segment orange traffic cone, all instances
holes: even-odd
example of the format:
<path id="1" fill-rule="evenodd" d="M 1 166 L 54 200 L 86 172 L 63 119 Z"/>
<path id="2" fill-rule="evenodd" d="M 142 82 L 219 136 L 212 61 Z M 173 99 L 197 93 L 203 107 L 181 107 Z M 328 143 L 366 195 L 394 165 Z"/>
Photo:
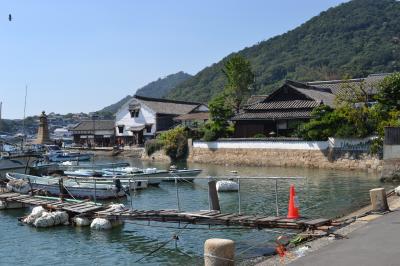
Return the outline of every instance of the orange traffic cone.
<path id="1" fill-rule="evenodd" d="M 290 219 L 296 219 L 300 218 L 298 207 L 298 202 L 297 197 L 295 193 L 295 188 L 293 184 L 290 187 L 290 196 L 289 200 L 288 213 L 287 218 Z"/>

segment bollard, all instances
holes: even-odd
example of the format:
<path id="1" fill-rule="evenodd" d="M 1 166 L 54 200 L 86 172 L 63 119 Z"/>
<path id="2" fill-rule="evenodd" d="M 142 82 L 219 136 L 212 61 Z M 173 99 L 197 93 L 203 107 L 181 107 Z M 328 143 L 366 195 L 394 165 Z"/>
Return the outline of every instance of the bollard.
<path id="1" fill-rule="evenodd" d="M 235 242 L 231 240 L 225 239 L 208 239 L 204 245 L 204 266 L 234 266 L 235 246 Z"/>
<path id="2" fill-rule="evenodd" d="M 386 193 L 384 188 L 378 188 L 370 190 L 370 196 L 372 207 L 372 211 L 375 212 L 380 212 L 389 211 L 389 209 L 387 201 Z"/>
<path id="3" fill-rule="evenodd" d="M 220 206 L 218 197 L 218 193 L 216 187 L 216 181 L 214 180 L 212 180 L 208 182 L 209 192 L 209 198 L 211 210 L 221 211 L 220 210 Z"/>

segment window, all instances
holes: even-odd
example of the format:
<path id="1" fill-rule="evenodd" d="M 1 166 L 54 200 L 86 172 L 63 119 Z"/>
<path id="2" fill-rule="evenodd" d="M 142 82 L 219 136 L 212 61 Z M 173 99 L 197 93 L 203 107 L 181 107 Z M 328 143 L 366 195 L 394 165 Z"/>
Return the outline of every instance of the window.
<path id="1" fill-rule="evenodd" d="M 152 127 L 152 125 L 147 125 L 145 126 L 146 130 L 146 133 L 151 133 Z"/>
<path id="2" fill-rule="evenodd" d="M 131 110 L 130 112 L 131 118 L 134 118 L 139 116 L 139 111 L 141 110 Z"/>
<path id="3" fill-rule="evenodd" d="M 289 128 L 287 126 L 287 121 L 285 120 L 280 120 L 278 121 L 277 122 L 277 127 L 280 131 L 281 130 Z"/>
<path id="4" fill-rule="evenodd" d="M 120 126 L 118 126 L 118 131 L 121 135 L 124 131 L 124 126 L 122 125 Z"/>

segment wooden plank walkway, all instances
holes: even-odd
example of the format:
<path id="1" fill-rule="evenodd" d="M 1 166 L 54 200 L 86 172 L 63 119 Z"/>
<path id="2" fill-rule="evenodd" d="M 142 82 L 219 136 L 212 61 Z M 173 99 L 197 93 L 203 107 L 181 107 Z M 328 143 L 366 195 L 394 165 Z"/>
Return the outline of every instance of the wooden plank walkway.
<path id="1" fill-rule="evenodd" d="M 260 216 L 250 215 L 243 215 L 232 213 L 225 213 L 223 214 L 218 211 L 185 212 L 179 212 L 175 210 L 151 210 L 147 211 L 131 210 L 127 209 L 118 211 L 108 209 L 95 212 L 96 217 L 105 218 L 111 220 L 133 221 L 136 220 L 162 222 L 176 222 L 207 225 L 242 226 L 261 229 L 264 228 L 275 228 L 298 229 L 302 230 L 309 229 L 316 229 L 321 226 L 326 226 L 331 224 L 331 220 L 327 219 L 300 219 L 294 220 L 283 217 Z"/>
<path id="2" fill-rule="evenodd" d="M 69 212 L 77 214 L 89 214 L 106 208 L 102 205 L 87 201 L 87 202 L 81 201 L 83 202 L 62 201 L 39 196 L 34 196 L 17 193 L 9 192 L 0 192 L 0 200 L 7 202 L 14 202 L 21 203 L 27 206 L 29 205 L 34 206 L 43 206 L 48 209 L 55 210 L 60 210 Z"/>
<path id="3" fill-rule="evenodd" d="M 207 210 L 195 212 L 182 212 L 175 210 L 132 210 L 130 209 L 116 210 L 111 209 L 107 206 L 96 204 L 93 202 L 77 201 L 79 202 L 69 201 L 61 201 L 45 197 L 25 195 L 17 193 L 7 192 L 0 192 L 0 200 L 7 202 L 18 202 L 25 205 L 42 206 L 48 209 L 65 211 L 79 215 L 84 215 L 90 218 L 100 217 L 111 220 L 132 221 L 148 221 L 178 223 L 187 223 L 203 225 L 240 226 L 262 229 L 263 228 L 277 228 L 298 229 L 302 230 L 309 229 L 317 229 L 318 227 L 331 225 L 331 220 L 327 219 L 305 219 L 305 218 L 294 220 L 284 217 L 280 217 L 253 215 L 244 215 L 232 213 L 221 213 L 218 211 L 213 211 Z"/>

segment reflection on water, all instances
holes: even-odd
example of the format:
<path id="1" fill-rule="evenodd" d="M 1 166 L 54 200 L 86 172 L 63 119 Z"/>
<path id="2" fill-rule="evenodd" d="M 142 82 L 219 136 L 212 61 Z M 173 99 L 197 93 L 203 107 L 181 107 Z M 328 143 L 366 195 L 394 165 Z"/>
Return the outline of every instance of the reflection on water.
<path id="1" fill-rule="evenodd" d="M 273 232 L 262 230 L 211 227 L 190 225 L 187 229 L 179 229 L 177 224 L 146 223 L 140 222 L 127 224 L 107 232 L 92 231 L 88 228 L 60 227 L 40 230 L 27 226 L 21 226 L 17 221 L 17 217 L 24 215 L 28 210 L 8 210 L 0 212 L 0 265 L 24 264 L 29 265 L 132 265 L 136 261 L 143 258 L 139 263 L 147 265 L 184 265 L 188 264 L 201 265 L 203 244 L 206 239 L 214 237 L 232 239 L 236 241 L 238 258 L 242 259 L 269 253 L 273 240 L 279 232 Z M 308 217 L 335 217 L 349 212 L 368 202 L 368 190 L 381 185 L 376 174 L 369 174 L 362 172 L 347 172 L 312 169 L 288 168 L 273 168 L 237 167 L 195 164 L 190 164 L 186 167 L 204 169 L 202 176 L 223 176 L 230 175 L 230 171 L 237 170 L 240 176 L 302 176 L 307 178 L 302 180 L 280 181 L 278 190 L 280 214 L 286 214 L 289 185 L 295 183 L 300 205 L 301 214 Z M 264 180 L 241 180 L 241 208 L 243 213 L 267 215 L 275 215 L 275 196 L 274 181 Z M 139 209 L 177 209 L 176 187 L 174 183 L 162 183 L 159 188 L 151 188 L 138 192 L 133 199 L 133 207 Z M 179 184 L 178 189 L 181 209 L 190 210 L 208 209 L 207 180 L 196 180 L 193 184 L 185 183 Z M 223 212 L 238 212 L 238 193 L 220 193 L 220 202 Z M 124 159 L 137 167 L 157 167 L 165 169 L 169 166 L 164 163 L 155 163 Z M 153 255 L 145 256 L 168 241 L 167 244 Z M 179 241 L 169 241 L 176 232 L 179 232 Z M 100 158 L 98 162 L 110 160 L 107 158 Z M 124 204 L 131 205 L 128 199 Z"/>

